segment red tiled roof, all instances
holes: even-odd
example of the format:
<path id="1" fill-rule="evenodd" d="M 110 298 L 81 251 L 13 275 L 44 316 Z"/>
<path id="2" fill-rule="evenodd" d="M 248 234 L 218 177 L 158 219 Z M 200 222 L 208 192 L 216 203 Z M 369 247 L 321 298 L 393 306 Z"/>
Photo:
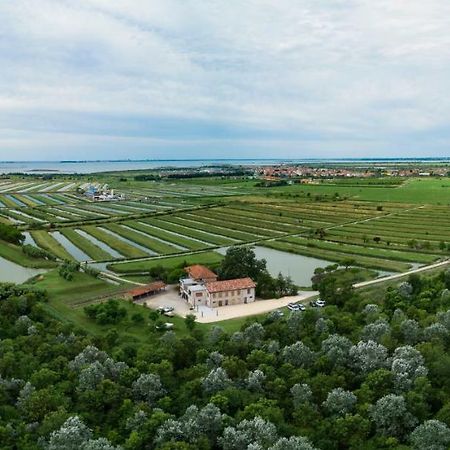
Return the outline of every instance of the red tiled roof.
<path id="1" fill-rule="evenodd" d="M 166 287 L 165 283 L 161 281 L 157 281 L 144 286 L 140 287 L 127 291 L 130 296 L 135 297 L 147 294 L 162 289 Z"/>
<path id="2" fill-rule="evenodd" d="M 202 279 L 217 278 L 217 275 L 205 266 L 196 264 L 198 265 L 192 265 L 185 268 L 185 270 L 191 278 L 196 279 Z"/>
<path id="3" fill-rule="evenodd" d="M 236 290 L 241 289 L 255 288 L 256 286 L 255 282 L 251 278 L 247 277 L 247 278 L 236 279 L 220 281 L 206 283 L 206 288 L 210 293 L 228 291 Z"/>

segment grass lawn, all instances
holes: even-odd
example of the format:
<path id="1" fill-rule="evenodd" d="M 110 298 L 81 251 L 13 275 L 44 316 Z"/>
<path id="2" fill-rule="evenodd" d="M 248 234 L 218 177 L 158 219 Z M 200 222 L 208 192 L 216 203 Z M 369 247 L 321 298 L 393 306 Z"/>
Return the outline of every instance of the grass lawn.
<path id="1" fill-rule="evenodd" d="M 51 253 L 57 257 L 63 260 L 74 260 L 73 256 L 54 238 L 50 234 L 42 230 L 37 231 L 29 231 L 33 239 L 38 246 Z"/>
<path id="2" fill-rule="evenodd" d="M 59 231 L 77 247 L 81 249 L 84 252 L 91 258 L 95 260 L 105 260 L 113 257 L 108 253 L 87 239 L 82 236 L 73 229 L 63 228 Z"/>
<path id="3" fill-rule="evenodd" d="M 52 268 L 56 266 L 55 262 L 44 259 L 36 258 L 32 258 L 24 254 L 21 247 L 5 242 L 0 240 L 0 256 L 6 259 L 24 267 L 33 268 Z"/>
<path id="4" fill-rule="evenodd" d="M 186 265 L 195 264 L 201 264 L 213 268 L 218 266 L 223 257 L 223 256 L 215 252 L 203 252 L 195 254 L 182 256 L 170 257 L 131 262 L 120 264 L 112 264 L 108 265 L 108 269 L 112 270 L 117 273 L 128 273 L 149 271 L 152 267 L 159 266 L 170 268 L 174 268 Z"/>
<path id="5" fill-rule="evenodd" d="M 122 285 L 116 286 L 82 273 L 76 273 L 72 281 L 68 281 L 59 276 L 58 272 L 54 270 L 36 278 L 33 283 L 38 287 L 47 290 L 49 297 L 49 302 L 43 304 L 45 310 L 58 320 L 71 323 L 91 334 L 98 336 L 104 336 L 111 329 L 117 330 L 119 337 L 119 341 L 125 344 L 140 343 L 150 343 L 161 334 L 154 331 L 154 323 L 149 320 L 149 314 L 151 310 L 124 300 L 120 304 L 127 309 L 128 314 L 127 318 L 118 324 L 100 325 L 87 317 L 83 307 L 91 303 L 89 300 L 96 296 L 103 296 L 110 293 L 110 298 L 120 297 L 123 290 L 132 287 L 128 285 Z M 188 331 L 184 324 L 184 319 L 178 317 L 168 318 L 162 316 L 162 319 L 175 324 L 174 331 L 179 335 L 187 335 Z M 141 313 L 144 318 L 144 322 L 136 324 L 131 319 L 131 315 Z M 209 329 L 210 325 L 197 324 L 197 326 Z M 234 328 L 234 324 L 227 326 Z"/>
<path id="6" fill-rule="evenodd" d="M 129 244 L 97 227 L 91 226 L 81 227 L 82 231 L 83 230 L 97 239 L 103 242 L 118 252 L 126 257 L 131 258 L 144 257 L 149 255 L 140 249 Z"/>

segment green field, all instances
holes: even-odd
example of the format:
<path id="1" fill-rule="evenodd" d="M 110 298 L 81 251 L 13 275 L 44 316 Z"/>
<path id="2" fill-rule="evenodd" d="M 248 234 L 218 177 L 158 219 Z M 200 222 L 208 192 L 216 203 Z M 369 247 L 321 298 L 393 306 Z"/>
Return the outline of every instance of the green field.
<path id="1" fill-rule="evenodd" d="M 403 271 L 415 264 L 428 264 L 450 255 L 450 179 L 430 177 L 406 178 L 342 178 L 318 180 L 308 184 L 294 184 L 266 188 L 257 186 L 257 181 L 240 177 L 227 179 L 211 178 L 146 181 L 137 181 L 125 173 L 101 174 L 102 183 L 107 183 L 125 195 L 124 201 L 108 202 L 92 202 L 75 191 L 84 179 L 53 181 L 12 179 L 0 185 L 0 220 L 7 223 L 10 218 L 21 229 L 30 231 L 37 245 L 60 259 L 72 259 L 69 251 L 52 237 L 51 231 L 59 231 L 92 260 L 114 262 L 115 257 L 76 231 L 83 230 L 130 261 L 125 264 L 111 264 L 112 270 L 130 272 L 127 268 L 146 272 L 158 258 L 174 255 L 186 259 L 201 251 L 206 255 L 220 247 L 244 244 L 256 244 L 283 251 L 320 258 L 333 262 L 353 259 L 358 266 L 389 271 Z M 8 257 L 18 261 L 18 255 Z"/>

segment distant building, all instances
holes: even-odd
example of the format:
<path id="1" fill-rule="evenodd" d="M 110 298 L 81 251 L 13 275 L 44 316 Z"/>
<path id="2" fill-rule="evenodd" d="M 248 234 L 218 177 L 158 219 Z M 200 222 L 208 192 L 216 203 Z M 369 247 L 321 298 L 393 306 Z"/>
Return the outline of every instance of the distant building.
<path id="1" fill-rule="evenodd" d="M 105 184 L 101 189 L 94 185 L 90 185 L 85 189 L 84 195 L 93 201 L 111 201 L 124 200 L 124 194 L 116 195 L 113 189 L 109 189 L 108 185 Z"/>
<path id="2" fill-rule="evenodd" d="M 230 305 L 243 304 L 250 303 L 255 301 L 255 293 L 256 283 L 250 278 L 245 278 L 217 281 L 217 275 L 206 267 L 199 265 L 191 266 L 184 268 L 189 277 L 180 280 L 180 295 L 192 306 L 204 305 L 212 308 Z"/>

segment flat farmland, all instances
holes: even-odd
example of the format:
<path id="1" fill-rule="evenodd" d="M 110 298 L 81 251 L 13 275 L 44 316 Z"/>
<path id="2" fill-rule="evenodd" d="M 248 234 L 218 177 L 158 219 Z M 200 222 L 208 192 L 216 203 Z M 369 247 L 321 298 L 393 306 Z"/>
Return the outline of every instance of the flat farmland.
<path id="1" fill-rule="evenodd" d="M 112 269 L 122 273 L 144 272 L 155 263 L 196 258 L 200 255 L 218 255 L 217 251 L 235 245 L 254 245 L 338 263 L 352 261 L 354 265 L 391 272 L 399 272 L 448 257 L 450 250 L 449 183 L 447 179 L 328 180 L 317 184 L 284 186 L 267 189 L 256 187 L 254 181 L 244 181 L 194 180 L 151 182 L 110 182 L 119 185 L 126 198 L 117 201 L 93 202 L 76 190 L 87 186 L 83 181 L 63 180 L 57 181 L 21 179 L 0 180 L 0 222 L 14 224 L 27 234 L 29 243 L 51 253 L 59 260 L 106 262 Z"/>

